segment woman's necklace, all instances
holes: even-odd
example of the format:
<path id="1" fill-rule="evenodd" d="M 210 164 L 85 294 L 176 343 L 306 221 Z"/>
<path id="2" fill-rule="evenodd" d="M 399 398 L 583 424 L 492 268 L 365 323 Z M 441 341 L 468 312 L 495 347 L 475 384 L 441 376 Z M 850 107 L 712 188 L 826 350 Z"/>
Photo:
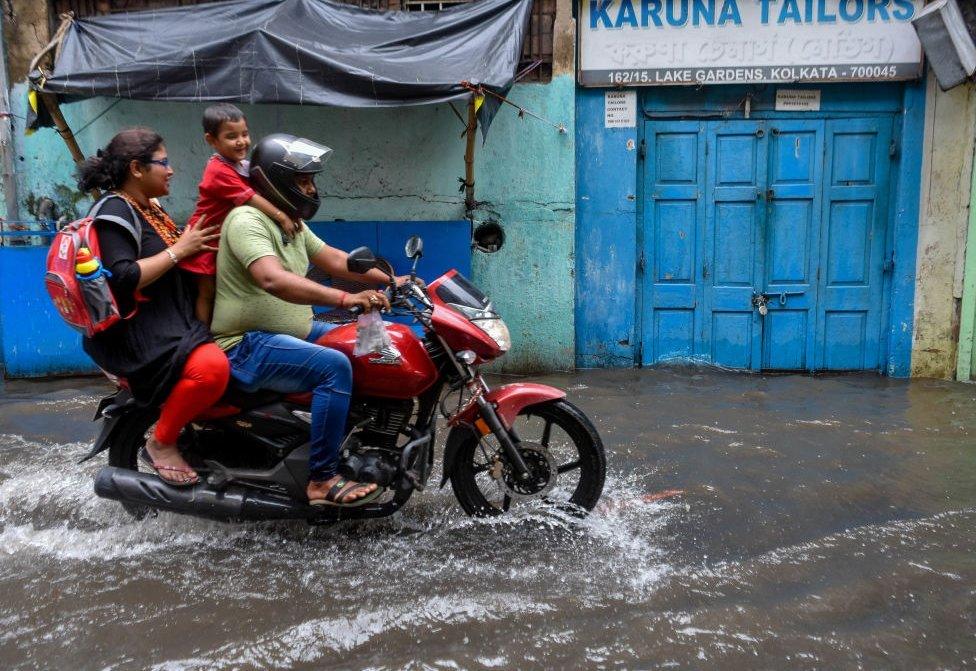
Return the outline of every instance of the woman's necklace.
<path id="1" fill-rule="evenodd" d="M 150 224 L 167 246 L 171 246 L 177 242 L 180 234 L 174 221 L 163 209 L 151 201 L 148 208 L 143 207 L 122 190 L 113 192 L 125 200 Z"/>

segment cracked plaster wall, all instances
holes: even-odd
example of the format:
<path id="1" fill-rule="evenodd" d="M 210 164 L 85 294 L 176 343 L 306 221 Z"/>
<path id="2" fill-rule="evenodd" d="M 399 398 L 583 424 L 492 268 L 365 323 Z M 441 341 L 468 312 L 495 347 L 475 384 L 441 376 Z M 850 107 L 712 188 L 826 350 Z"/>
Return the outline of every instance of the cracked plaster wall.
<path id="1" fill-rule="evenodd" d="M 510 98 L 534 112 L 565 125 L 566 134 L 528 116 L 520 119 L 512 107 L 502 106 L 482 147 L 479 140 L 476 152 L 476 198 L 484 203 L 477 216 L 497 218 L 506 231 L 506 246 L 493 256 L 474 251 L 473 280 L 495 300 L 512 331 L 513 349 L 496 368 L 510 372 L 573 367 L 573 234 L 575 222 L 573 133 L 574 85 L 572 74 L 562 74 L 548 84 L 518 84 L 511 91 Z M 291 106 L 242 106 L 255 138 L 280 130 L 305 135 L 330 145 L 335 151 L 319 184 L 324 199 L 317 220 L 451 220 L 464 218 L 463 194 L 458 192 L 458 178 L 464 174 L 462 124 L 447 105 L 410 108 L 361 110 Z M 97 98 L 64 105 L 63 110 L 86 156 L 105 144 L 117 130 L 138 124 L 153 127 L 164 137 L 176 171 L 165 206 L 180 221 L 193 211 L 198 179 L 210 151 L 202 138 L 200 120 L 205 104 L 136 102 Z M 22 119 L 15 119 L 19 197 L 47 195 L 66 205 L 72 200 L 73 164 L 59 136 L 48 128 L 24 138 Z M 18 84 L 11 95 L 15 114 L 24 117 L 25 84 Z"/>
<path id="2" fill-rule="evenodd" d="M 915 313 L 912 354 L 912 377 L 952 378 L 955 372 L 959 326 L 959 304 L 962 293 L 962 271 L 964 260 L 973 157 L 976 114 L 976 91 L 971 83 L 946 92 L 939 90 L 933 77 L 929 77 L 926 114 L 925 163 L 923 168 L 922 195 L 916 270 Z"/>
<path id="3" fill-rule="evenodd" d="M 26 77 L 29 65 L 34 56 L 47 44 L 50 38 L 48 19 L 48 2 L 33 0 L 11 0 L 0 3 L 3 13 L 3 36 L 7 51 L 6 55 L 9 82 L 18 82 Z"/>

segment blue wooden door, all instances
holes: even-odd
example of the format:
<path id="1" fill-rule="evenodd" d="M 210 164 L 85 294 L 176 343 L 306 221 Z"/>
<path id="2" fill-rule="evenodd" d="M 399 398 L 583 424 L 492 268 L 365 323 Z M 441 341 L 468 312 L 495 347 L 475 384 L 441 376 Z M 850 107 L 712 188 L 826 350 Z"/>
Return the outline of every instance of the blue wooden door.
<path id="1" fill-rule="evenodd" d="M 763 326 L 753 304 L 757 283 L 762 276 L 761 236 L 767 214 L 763 199 L 767 160 L 766 123 L 761 121 L 708 122 L 706 134 L 707 157 L 706 166 L 706 209 L 703 254 L 698 266 L 703 300 L 697 346 L 703 360 L 719 365 L 736 368 L 759 369 Z"/>
<path id="2" fill-rule="evenodd" d="M 766 302 L 767 314 L 762 318 L 762 368 L 785 370 L 812 369 L 815 361 L 817 309 L 817 272 L 819 267 L 821 192 L 825 122 L 821 120 L 776 120 L 768 122 L 768 168 L 764 183 L 765 226 L 760 220 L 760 236 L 763 249 L 762 280 L 757 292 Z"/>
<path id="3" fill-rule="evenodd" d="M 884 258 L 888 213 L 889 175 L 892 120 L 886 116 L 875 118 L 829 120 L 826 125 L 826 171 L 821 220 L 820 248 L 819 309 L 817 328 L 817 353 L 814 368 L 830 370 L 880 369 Z"/>
<path id="4" fill-rule="evenodd" d="M 882 359 L 881 332 L 891 130 L 890 116 L 854 119 L 775 119 L 740 121 L 652 121 L 645 124 L 646 155 L 642 209 L 640 326 L 643 365 L 676 359 L 697 360 L 734 368 L 760 370 L 877 369 Z"/>
<path id="5" fill-rule="evenodd" d="M 691 359 L 702 354 L 696 334 L 699 320 L 701 237 L 704 201 L 702 191 L 705 178 L 705 146 L 702 123 L 695 121 L 649 122 L 645 125 L 645 147 L 644 194 L 640 242 L 642 310 L 640 315 L 641 363 L 647 364 L 676 359 Z"/>

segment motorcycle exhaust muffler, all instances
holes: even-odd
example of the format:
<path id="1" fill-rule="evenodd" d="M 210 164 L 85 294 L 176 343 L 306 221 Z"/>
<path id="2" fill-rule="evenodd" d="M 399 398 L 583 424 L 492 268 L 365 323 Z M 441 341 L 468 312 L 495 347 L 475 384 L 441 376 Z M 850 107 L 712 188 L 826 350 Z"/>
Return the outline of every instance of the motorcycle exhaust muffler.
<path id="1" fill-rule="evenodd" d="M 295 519 L 309 519 L 317 514 L 313 507 L 296 502 L 289 498 L 268 492 L 259 492 L 237 486 L 229 486 L 220 491 L 202 482 L 192 487 L 181 488 L 169 486 L 155 475 L 110 466 L 106 466 L 99 471 L 95 480 L 95 493 L 100 497 L 161 510 L 193 515 L 222 521 L 241 520 L 253 521 Z"/>

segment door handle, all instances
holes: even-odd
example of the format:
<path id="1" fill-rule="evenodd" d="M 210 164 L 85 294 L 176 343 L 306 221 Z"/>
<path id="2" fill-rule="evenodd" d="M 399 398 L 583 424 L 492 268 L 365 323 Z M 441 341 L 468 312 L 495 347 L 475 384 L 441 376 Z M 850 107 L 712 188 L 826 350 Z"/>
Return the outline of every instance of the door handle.
<path id="1" fill-rule="evenodd" d="M 767 201 L 771 201 L 775 198 L 775 193 L 773 189 L 771 188 L 766 191 L 766 199 Z"/>

